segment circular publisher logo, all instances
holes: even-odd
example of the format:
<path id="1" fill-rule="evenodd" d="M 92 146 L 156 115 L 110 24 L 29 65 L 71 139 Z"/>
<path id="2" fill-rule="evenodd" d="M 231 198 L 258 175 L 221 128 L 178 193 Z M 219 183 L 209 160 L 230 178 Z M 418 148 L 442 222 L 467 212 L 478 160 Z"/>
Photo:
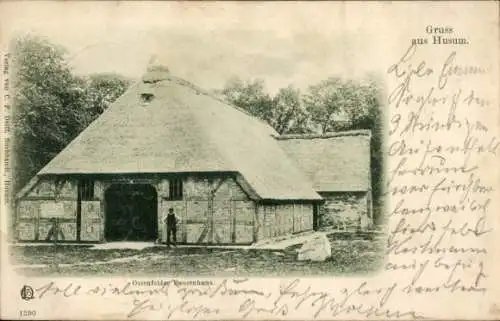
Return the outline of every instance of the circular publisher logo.
<path id="1" fill-rule="evenodd" d="M 20 295 L 21 293 L 21 298 L 28 301 L 34 298 L 34 291 L 32 287 L 27 285 L 24 285 L 21 290 Z"/>

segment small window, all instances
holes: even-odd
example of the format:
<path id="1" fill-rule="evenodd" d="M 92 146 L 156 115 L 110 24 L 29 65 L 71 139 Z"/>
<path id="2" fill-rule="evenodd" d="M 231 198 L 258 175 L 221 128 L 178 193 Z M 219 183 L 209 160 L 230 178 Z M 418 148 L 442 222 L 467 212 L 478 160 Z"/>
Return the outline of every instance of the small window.
<path id="1" fill-rule="evenodd" d="M 183 195 L 183 188 L 182 179 L 173 179 L 169 181 L 169 198 L 175 200 L 177 200 L 182 199 Z"/>
<path id="2" fill-rule="evenodd" d="M 142 93 L 141 95 L 141 99 L 143 104 L 148 104 L 153 100 L 154 96 L 152 93 Z"/>
<path id="3" fill-rule="evenodd" d="M 80 180 L 78 188 L 81 200 L 86 201 L 93 200 L 94 196 L 94 182 L 91 180 Z"/>

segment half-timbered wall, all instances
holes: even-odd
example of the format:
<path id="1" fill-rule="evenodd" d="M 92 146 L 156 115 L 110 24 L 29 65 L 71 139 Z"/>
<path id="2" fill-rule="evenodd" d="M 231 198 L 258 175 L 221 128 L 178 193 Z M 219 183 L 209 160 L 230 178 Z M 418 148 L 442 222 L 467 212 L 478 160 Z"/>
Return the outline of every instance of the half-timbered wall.
<path id="1" fill-rule="evenodd" d="M 53 179 L 43 178 L 25 195 L 18 201 L 16 227 L 17 239 L 21 241 L 45 241 L 53 223 L 50 219 L 56 217 L 63 236 L 59 241 L 103 242 L 106 216 L 105 192 L 112 184 L 137 183 L 150 184 L 157 189 L 158 221 L 158 240 L 166 242 L 166 226 L 164 222 L 169 208 L 173 208 L 179 219 L 177 234 L 177 242 L 193 244 L 250 244 L 261 239 L 310 230 L 313 228 L 313 205 L 301 203 L 257 204 L 245 191 L 233 176 L 222 176 L 206 178 L 198 176 L 182 177 L 182 199 L 172 199 L 169 194 L 169 180 L 161 178 L 132 180 L 123 177 L 119 179 L 95 179 L 93 185 L 94 191 L 92 200 L 78 200 L 78 180 L 69 180 L 58 182 Z M 79 229 L 80 233 L 78 238 L 77 218 L 78 210 L 81 218 Z"/>
<path id="2" fill-rule="evenodd" d="M 77 241 L 77 228 L 76 224 L 77 210 L 77 186 L 75 182 L 69 181 L 55 181 L 47 179 L 41 179 L 27 195 L 23 199 L 18 201 L 17 207 L 16 235 L 18 240 L 25 241 L 43 241 L 48 240 L 50 230 L 53 225 L 53 219 L 57 217 L 57 221 L 59 229 L 58 240 L 65 241 Z"/>
<path id="3" fill-rule="evenodd" d="M 80 200 L 80 208 L 78 209 L 78 180 L 72 179 L 60 180 L 49 178 L 40 178 L 31 190 L 19 200 L 17 204 L 16 233 L 17 239 L 21 241 L 53 241 L 53 236 L 48 240 L 49 232 L 54 225 L 54 219 L 57 219 L 57 226 L 60 231 L 57 241 L 64 242 L 70 241 L 95 242 L 104 241 L 104 197 L 105 189 L 110 186 L 112 182 L 93 181 L 93 199 Z M 77 218 L 78 210 L 80 210 L 81 215 L 79 239 L 78 237 Z"/>
<path id="4" fill-rule="evenodd" d="M 203 178 L 197 177 L 187 177 L 183 182 L 183 200 L 169 200 L 168 189 L 163 187 L 159 193 L 159 227 L 160 239 L 166 242 L 166 227 L 163 223 L 169 208 L 173 208 L 176 215 L 180 220 L 177 229 L 178 242 L 204 244 L 251 244 L 254 240 L 255 203 L 247 195 L 236 181 L 230 177 Z M 159 184 L 167 187 L 168 181 L 164 180 Z"/>
<path id="5" fill-rule="evenodd" d="M 283 204 L 259 204 L 257 213 L 258 217 L 257 234 L 259 240 L 269 238 L 276 237 L 288 234 L 308 231 L 313 229 L 313 205 L 305 203 L 287 203 Z"/>

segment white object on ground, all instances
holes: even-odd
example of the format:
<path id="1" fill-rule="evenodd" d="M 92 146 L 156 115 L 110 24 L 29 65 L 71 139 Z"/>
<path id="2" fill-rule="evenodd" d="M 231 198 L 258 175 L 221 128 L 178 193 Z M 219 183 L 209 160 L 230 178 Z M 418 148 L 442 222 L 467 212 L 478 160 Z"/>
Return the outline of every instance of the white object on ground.
<path id="1" fill-rule="evenodd" d="M 304 261 L 308 260 L 313 261 L 325 261 L 326 259 L 331 257 L 331 245 L 325 233 L 321 233 L 317 232 L 319 233 L 315 233 L 313 237 L 306 241 L 298 251 L 297 259 L 300 261 Z"/>

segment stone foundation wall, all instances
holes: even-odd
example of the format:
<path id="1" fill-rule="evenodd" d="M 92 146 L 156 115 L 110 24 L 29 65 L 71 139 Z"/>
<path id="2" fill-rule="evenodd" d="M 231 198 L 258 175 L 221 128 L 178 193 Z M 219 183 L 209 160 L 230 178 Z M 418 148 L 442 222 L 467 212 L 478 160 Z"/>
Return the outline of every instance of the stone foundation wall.
<path id="1" fill-rule="evenodd" d="M 319 209 L 319 228 L 322 229 L 332 228 L 340 230 L 354 230 L 367 228 L 367 225 L 371 225 L 372 220 L 370 211 L 369 198 L 369 192 L 349 192 L 344 193 L 319 193 L 324 198 L 325 202 Z"/>

